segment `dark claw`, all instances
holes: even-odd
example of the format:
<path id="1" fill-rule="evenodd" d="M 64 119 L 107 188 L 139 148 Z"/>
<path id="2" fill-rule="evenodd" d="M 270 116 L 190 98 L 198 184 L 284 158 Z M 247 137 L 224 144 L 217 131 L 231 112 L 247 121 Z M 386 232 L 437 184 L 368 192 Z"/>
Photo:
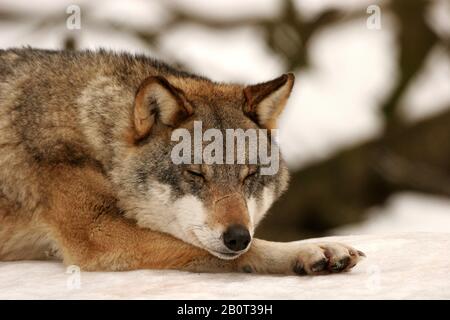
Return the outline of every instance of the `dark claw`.
<path id="1" fill-rule="evenodd" d="M 245 265 L 242 270 L 243 270 L 244 273 L 252 273 L 253 271 L 251 267 L 252 266 L 246 265 Z"/>
<path id="2" fill-rule="evenodd" d="M 350 265 L 349 264 L 348 269 L 351 269 L 356 266 L 356 263 L 354 263 Z"/>
<path id="3" fill-rule="evenodd" d="M 327 259 L 323 258 L 312 265 L 311 270 L 314 272 L 320 272 L 325 270 L 328 264 L 328 263 Z"/>
<path id="4" fill-rule="evenodd" d="M 305 275 L 307 274 L 302 263 L 298 261 L 297 261 L 293 269 L 294 272 L 299 275 Z"/>
<path id="5" fill-rule="evenodd" d="M 331 271 L 334 272 L 339 272 L 345 270 L 350 263 L 351 260 L 350 257 L 345 257 L 340 260 L 333 265 L 331 267 Z"/>

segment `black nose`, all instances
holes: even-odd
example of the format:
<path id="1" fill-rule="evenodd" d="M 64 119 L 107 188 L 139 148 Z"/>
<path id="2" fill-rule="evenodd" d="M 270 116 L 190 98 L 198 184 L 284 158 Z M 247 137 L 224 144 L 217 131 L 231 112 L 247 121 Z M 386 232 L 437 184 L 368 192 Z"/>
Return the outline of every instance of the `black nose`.
<path id="1" fill-rule="evenodd" d="M 250 234 L 246 227 L 239 225 L 232 225 L 225 231 L 223 235 L 223 239 L 225 246 L 231 250 L 236 251 L 240 251 L 245 249 L 249 245 L 251 238 Z"/>

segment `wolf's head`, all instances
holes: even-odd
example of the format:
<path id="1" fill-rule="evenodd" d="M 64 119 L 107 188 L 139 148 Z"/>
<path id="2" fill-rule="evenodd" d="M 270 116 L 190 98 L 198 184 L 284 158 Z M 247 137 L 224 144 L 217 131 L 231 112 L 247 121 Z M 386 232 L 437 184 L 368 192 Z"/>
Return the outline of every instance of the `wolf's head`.
<path id="1" fill-rule="evenodd" d="M 217 84 L 204 79 L 154 76 L 147 78 L 137 90 L 134 105 L 131 134 L 132 147 L 128 149 L 118 177 L 122 186 L 122 200 L 128 217 L 136 219 L 138 225 L 167 233 L 202 248 L 223 259 L 235 258 L 247 250 L 251 241 L 255 228 L 271 205 L 287 187 L 288 172 L 280 157 L 273 174 L 262 174 L 263 165 L 258 162 L 249 163 L 250 146 L 247 139 L 243 150 L 225 150 L 229 144 L 227 130 L 238 129 L 265 135 L 269 150 L 274 142 L 271 133 L 293 87 L 294 79 L 293 74 L 286 74 L 274 80 L 250 86 L 231 84 Z M 201 148 L 200 155 L 216 158 L 216 162 L 204 158 L 198 161 L 199 140 Z M 181 141 L 180 132 L 193 138 L 188 141 Z M 230 164 L 225 156 L 236 155 L 234 164 Z M 192 161 L 174 161 L 174 154 Z M 244 154 L 245 162 L 236 163 L 240 152 Z M 221 145 L 217 140 L 221 134 L 224 140 Z M 180 151 L 180 142 L 187 148 Z M 218 148 L 224 148 L 223 154 Z"/>

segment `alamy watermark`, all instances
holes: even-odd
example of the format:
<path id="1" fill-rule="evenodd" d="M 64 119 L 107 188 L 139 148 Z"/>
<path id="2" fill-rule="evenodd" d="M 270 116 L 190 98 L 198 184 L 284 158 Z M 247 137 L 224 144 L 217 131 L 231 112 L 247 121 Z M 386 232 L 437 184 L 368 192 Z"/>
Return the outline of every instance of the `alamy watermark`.
<path id="1" fill-rule="evenodd" d="M 222 130 L 212 128 L 208 129 L 203 132 L 202 121 L 194 121 L 194 131 L 193 138 L 189 129 L 179 128 L 173 131 L 170 140 L 178 142 L 173 148 L 171 152 L 171 159 L 174 164 L 252 164 L 260 165 L 260 175 L 273 175 L 278 172 L 280 158 L 279 147 L 276 141 L 278 136 L 278 129 L 271 129 L 269 135 L 269 130 L 265 129 L 225 129 L 225 137 Z M 270 152 L 268 147 L 270 138 Z"/>
<path id="2" fill-rule="evenodd" d="M 81 287 L 81 270 L 79 266 L 73 265 L 69 265 L 66 270 L 66 274 L 68 274 L 69 275 L 66 281 L 66 286 L 68 290 L 73 290 L 80 289 Z"/>
<path id="3" fill-rule="evenodd" d="M 381 269 L 379 265 L 372 265 L 370 266 L 369 266 L 366 272 L 368 277 L 367 278 L 366 283 L 365 281 L 366 289 L 371 293 L 375 293 L 379 292 L 382 288 L 381 281 Z"/>
<path id="4" fill-rule="evenodd" d="M 381 25 L 381 8 L 377 5 L 369 5 L 371 6 L 367 7 L 366 13 L 371 15 L 367 18 L 366 23 L 366 25 L 369 30 L 380 30 L 382 26 Z"/>
<path id="5" fill-rule="evenodd" d="M 78 5 L 72 4 L 73 5 L 69 5 L 66 9 L 66 13 L 69 15 L 66 20 L 66 25 L 67 29 L 72 30 L 77 30 L 81 29 L 81 9 Z"/>

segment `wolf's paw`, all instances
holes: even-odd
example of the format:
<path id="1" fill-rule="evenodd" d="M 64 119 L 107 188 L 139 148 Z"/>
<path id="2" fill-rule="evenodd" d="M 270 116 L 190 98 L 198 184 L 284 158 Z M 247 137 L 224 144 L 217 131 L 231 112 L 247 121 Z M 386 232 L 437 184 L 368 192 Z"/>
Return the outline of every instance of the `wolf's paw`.
<path id="1" fill-rule="evenodd" d="M 317 275 L 343 272 L 348 271 L 352 268 L 365 257 L 364 253 L 349 246 L 338 243 L 320 243 L 316 244 L 303 244 L 298 253 L 293 268 L 293 272 L 300 275 Z"/>

